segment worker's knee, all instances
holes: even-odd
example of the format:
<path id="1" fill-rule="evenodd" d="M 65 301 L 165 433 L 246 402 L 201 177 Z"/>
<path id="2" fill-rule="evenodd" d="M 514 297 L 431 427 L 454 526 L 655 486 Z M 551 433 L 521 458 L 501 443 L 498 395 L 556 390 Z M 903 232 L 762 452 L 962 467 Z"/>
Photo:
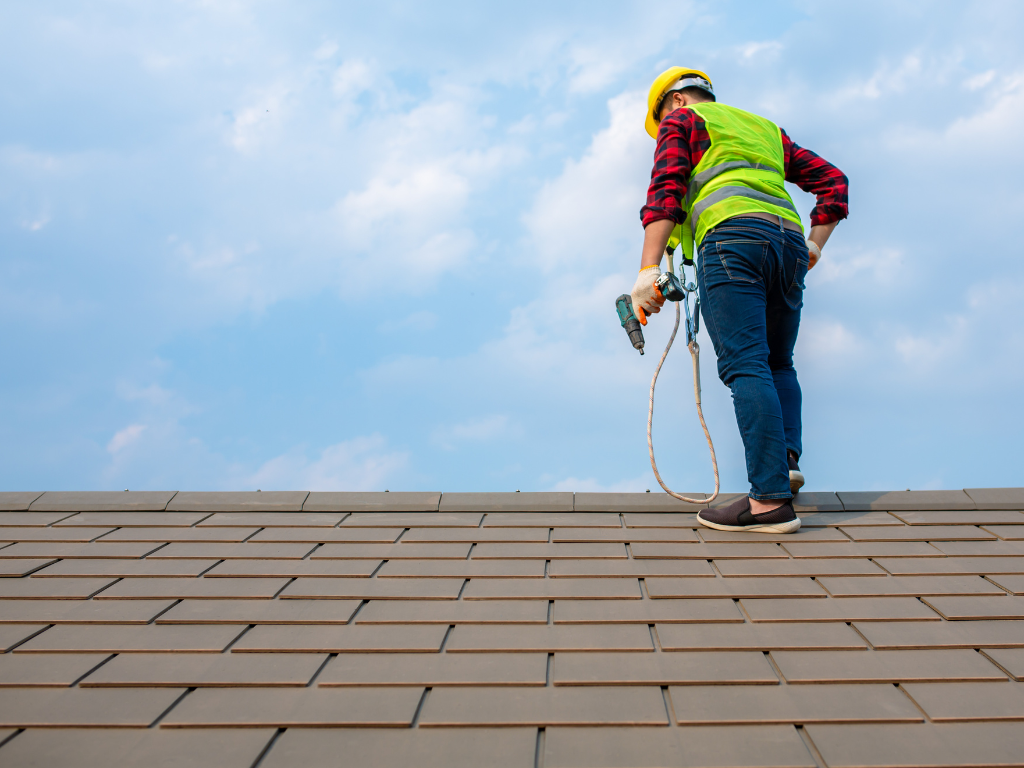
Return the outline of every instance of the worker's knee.
<path id="1" fill-rule="evenodd" d="M 763 384 L 774 386 L 773 372 L 764 359 L 754 360 L 735 360 L 723 365 L 720 358 L 719 363 L 719 376 L 722 382 L 731 389 L 742 385 L 755 386 Z"/>

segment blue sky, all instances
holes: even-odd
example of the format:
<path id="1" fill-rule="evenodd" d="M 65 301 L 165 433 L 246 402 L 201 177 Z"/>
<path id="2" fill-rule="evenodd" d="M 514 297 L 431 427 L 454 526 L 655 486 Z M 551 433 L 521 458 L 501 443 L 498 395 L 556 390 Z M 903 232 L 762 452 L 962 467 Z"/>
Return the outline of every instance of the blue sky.
<path id="1" fill-rule="evenodd" d="M 650 3 L 376 3 L 216 0 L 146 4 L 98 0 L 90 3 L 12 1 L 0 13 L 0 489 L 655 490 L 645 444 L 647 387 L 658 355 L 636 356 L 617 323 L 612 300 L 633 285 L 642 239 L 639 217 L 655 143 L 643 132 L 644 95 L 655 74 L 676 63 L 708 70 L 722 101 L 763 114 L 845 171 L 851 180 L 851 218 L 840 225 L 809 281 L 796 361 L 804 391 L 804 468 L 810 490 L 1022 486 L 1020 437 L 1024 429 L 1024 270 L 1019 232 L 1024 166 L 1024 6 L 1015 2 L 677 2 L 656 18 Z M 662 474 L 677 491 L 709 490 L 714 485 L 690 390 L 689 357 L 680 345 L 662 372 L 654 436 Z M 746 490 L 743 454 L 727 390 L 715 377 L 712 344 L 703 337 L 704 402 L 727 490 Z M 649 350 L 662 349 L 671 325 L 662 313 L 647 331 Z M 814 201 L 793 191 L 805 216 Z"/>

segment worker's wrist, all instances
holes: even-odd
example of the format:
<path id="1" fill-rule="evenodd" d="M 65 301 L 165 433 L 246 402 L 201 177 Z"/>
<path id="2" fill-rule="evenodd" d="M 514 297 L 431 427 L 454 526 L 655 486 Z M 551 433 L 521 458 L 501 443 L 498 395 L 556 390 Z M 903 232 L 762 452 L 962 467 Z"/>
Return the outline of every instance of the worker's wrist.
<path id="1" fill-rule="evenodd" d="M 660 274 L 660 264 L 650 264 L 652 265 L 642 266 L 639 271 L 642 273 L 649 270 L 657 270 L 658 274 Z"/>
<path id="2" fill-rule="evenodd" d="M 821 248 L 815 242 L 811 240 L 807 240 L 807 244 L 808 250 L 816 254 L 816 256 L 820 259 L 822 255 Z"/>

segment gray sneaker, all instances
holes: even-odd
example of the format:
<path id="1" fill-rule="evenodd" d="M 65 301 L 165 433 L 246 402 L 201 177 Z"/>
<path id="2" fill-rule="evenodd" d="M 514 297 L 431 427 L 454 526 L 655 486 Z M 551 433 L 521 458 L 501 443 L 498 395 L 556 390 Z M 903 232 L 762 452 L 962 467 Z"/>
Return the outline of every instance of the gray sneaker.
<path id="1" fill-rule="evenodd" d="M 724 508 L 701 510 L 697 515 L 697 520 L 704 526 L 718 530 L 733 531 L 747 531 L 769 533 L 793 533 L 801 527 L 801 520 L 796 516 L 791 500 L 787 500 L 781 507 L 765 513 L 752 514 L 749 497 L 745 496 Z"/>
<path id="2" fill-rule="evenodd" d="M 789 472 L 789 480 L 791 491 L 795 495 L 805 483 L 805 478 L 798 465 L 797 458 L 795 454 L 791 451 L 787 451 L 787 455 Z"/>

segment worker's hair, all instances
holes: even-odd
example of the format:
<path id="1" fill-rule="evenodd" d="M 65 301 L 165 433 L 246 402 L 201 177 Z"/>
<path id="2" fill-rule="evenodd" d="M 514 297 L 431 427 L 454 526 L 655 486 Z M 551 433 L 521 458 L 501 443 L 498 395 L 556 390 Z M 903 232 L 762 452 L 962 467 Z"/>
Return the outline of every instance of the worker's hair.
<path id="1" fill-rule="evenodd" d="M 698 102 L 716 102 L 715 96 L 707 91 L 696 86 L 689 86 L 666 94 L 666 98 L 672 93 L 680 93 L 689 97 Z"/>

